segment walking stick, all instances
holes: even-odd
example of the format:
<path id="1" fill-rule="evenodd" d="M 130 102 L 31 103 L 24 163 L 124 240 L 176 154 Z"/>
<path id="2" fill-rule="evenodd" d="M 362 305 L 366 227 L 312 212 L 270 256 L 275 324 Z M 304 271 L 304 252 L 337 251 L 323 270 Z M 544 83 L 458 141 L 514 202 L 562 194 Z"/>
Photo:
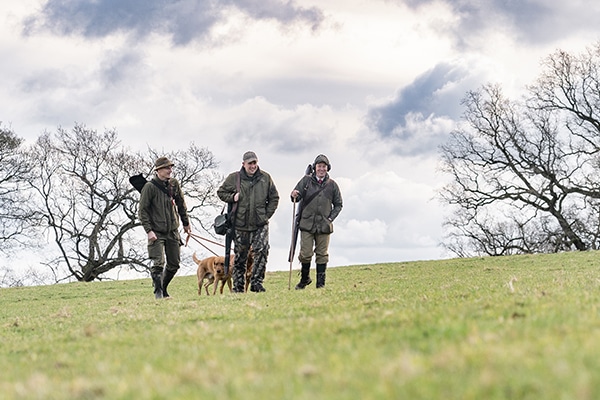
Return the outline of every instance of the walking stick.
<path id="1" fill-rule="evenodd" d="M 295 246 L 296 237 L 295 239 L 296 222 L 296 199 L 294 196 L 293 204 L 292 223 L 292 227 L 291 244 L 290 249 L 293 249 Z M 289 279 L 288 282 L 288 290 L 291 290 L 292 265 L 293 263 L 293 253 L 290 253 L 289 261 L 290 261 Z"/>

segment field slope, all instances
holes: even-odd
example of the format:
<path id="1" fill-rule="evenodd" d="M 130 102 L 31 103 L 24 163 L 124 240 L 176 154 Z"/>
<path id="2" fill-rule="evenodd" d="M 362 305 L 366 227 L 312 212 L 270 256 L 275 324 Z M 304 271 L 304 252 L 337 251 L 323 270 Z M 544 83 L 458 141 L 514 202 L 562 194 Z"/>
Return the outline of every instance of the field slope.
<path id="1" fill-rule="evenodd" d="M 303 291 L 288 290 L 288 272 L 268 273 L 265 284 L 267 293 L 236 295 L 198 296 L 194 276 L 175 277 L 171 288 L 172 300 L 153 300 L 150 279 L 0 289 L 0 398 L 6 399 L 457 399 L 600 399 L 600 252 L 576 252 L 559 254 L 426 261 L 340 267 L 329 269 L 326 289 L 315 290 L 314 283 Z M 299 280 L 295 270 L 291 286 Z"/>

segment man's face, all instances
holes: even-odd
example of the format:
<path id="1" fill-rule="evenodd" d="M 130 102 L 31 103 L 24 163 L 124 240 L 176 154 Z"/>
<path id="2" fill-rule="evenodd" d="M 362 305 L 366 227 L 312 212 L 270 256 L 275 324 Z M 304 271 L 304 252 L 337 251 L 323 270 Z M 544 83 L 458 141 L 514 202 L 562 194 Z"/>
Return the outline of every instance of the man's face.
<path id="1" fill-rule="evenodd" d="M 243 162 L 243 166 L 245 170 L 247 175 L 252 176 L 254 175 L 258 168 L 258 162 L 255 160 L 247 162 Z"/>
<path id="2" fill-rule="evenodd" d="M 324 178 L 327 172 L 327 164 L 323 163 L 319 163 L 315 165 L 315 170 L 317 178 L 321 179 Z"/>
<path id="3" fill-rule="evenodd" d="M 159 179 L 164 181 L 171 178 L 173 168 L 172 166 L 168 166 L 168 167 L 161 168 L 156 171 L 157 175 Z"/>

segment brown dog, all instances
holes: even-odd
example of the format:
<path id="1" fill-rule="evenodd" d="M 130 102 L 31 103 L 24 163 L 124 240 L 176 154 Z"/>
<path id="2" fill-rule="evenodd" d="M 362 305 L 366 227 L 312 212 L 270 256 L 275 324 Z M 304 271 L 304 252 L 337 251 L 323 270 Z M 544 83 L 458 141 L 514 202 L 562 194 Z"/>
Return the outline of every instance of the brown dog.
<path id="1" fill-rule="evenodd" d="M 220 282 L 221 283 L 220 292 L 222 295 L 226 282 L 231 293 L 232 289 L 232 285 L 231 276 L 233 259 L 233 255 L 230 256 L 230 266 L 227 276 L 224 272 L 224 267 L 225 257 L 221 256 L 214 256 L 199 260 L 194 252 L 192 257 L 194 261 L 198 266 L 197 272 L 198 286 L 198 294 L 202 295 L 202 287 L 204 286 L 207 295 L 209 295 L 208 287 L 214 282 L 213 295 L 215 295 Z M 206 283 L 203 282 L 207 279 Z"/>
<path id="2" fill-rule="evenodd" d="M 211 285 L 216 281 L 213 291 L 213 295 L 216 294 L 217 287 L 220 281 L 221 283 L 220 293 L 222 294 L 226 282 L 231 293 L 232 289 L 232 283 L 231 279 L 235 256 L 230 254 L 230 262 L 228 274 L 225 277 L 224 270 L 224 264 L 225 258 L 222 256 L 209 257 L 202 260 L 199 260 L 194 252 L 192 257 L 194 261 L 198 266 L 197 272 L 198 286 L 198 294 L 202 295 L 202 286 L 204 285 L 207 295 L 209 295 L 208 288 Z M 253 262 L 253 253 L 251 248 L 246 262 L 245 283 L 245 292 L 247 292 L 249 287 L 252 274 Z M 203 282 L 207 279 L 206 283 Z"/>

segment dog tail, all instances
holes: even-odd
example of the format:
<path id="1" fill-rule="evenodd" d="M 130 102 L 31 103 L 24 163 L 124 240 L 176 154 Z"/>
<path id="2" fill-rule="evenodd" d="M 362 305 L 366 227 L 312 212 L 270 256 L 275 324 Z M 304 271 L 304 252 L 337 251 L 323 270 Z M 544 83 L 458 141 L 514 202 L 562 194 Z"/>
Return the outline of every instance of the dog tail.
<path id="1" fill-rule="evenodd" d="M 192 256 L 194 262 L 198 263 L 201 261 L 196 257 L 196 253 L 194 252 Z"/>

